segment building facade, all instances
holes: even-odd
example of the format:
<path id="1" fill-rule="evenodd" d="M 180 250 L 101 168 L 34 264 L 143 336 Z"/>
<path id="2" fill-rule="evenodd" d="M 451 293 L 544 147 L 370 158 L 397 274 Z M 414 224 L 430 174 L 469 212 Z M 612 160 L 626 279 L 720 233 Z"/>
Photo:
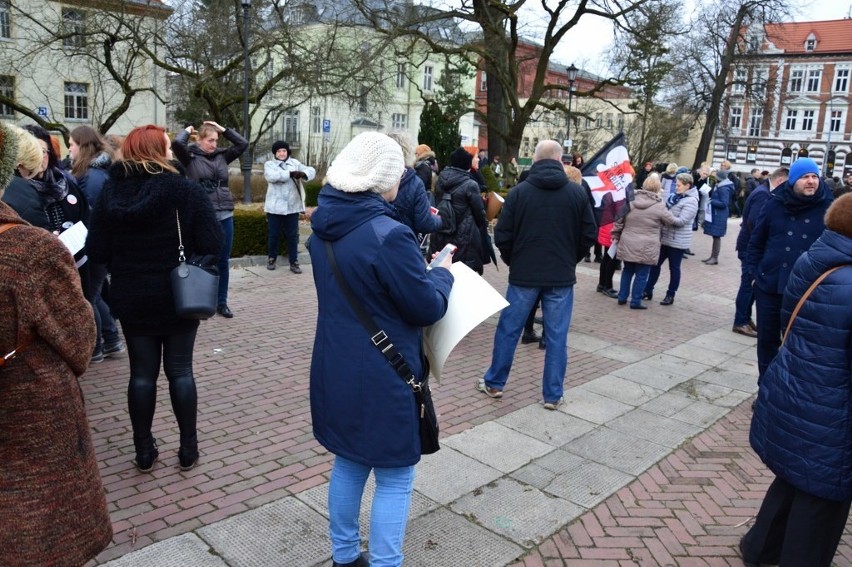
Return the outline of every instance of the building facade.
<path id="1" fill-rule="evenodd" d="M 747 32 L 728 80 L 724 107 L 713 150 L 713 164 L 717 165 L 724 159 L 730 160 L 735 170 L 744 172 L 755 168 L 770 170 L 782 165 L 787 166 L 800 157 L 810 157 L 820 164 L 825 175 L 839 175 L 845 161 L 852 170 L 852 122 L 849 111 L 852 68 L 852 19 L 771 24 Z"/>

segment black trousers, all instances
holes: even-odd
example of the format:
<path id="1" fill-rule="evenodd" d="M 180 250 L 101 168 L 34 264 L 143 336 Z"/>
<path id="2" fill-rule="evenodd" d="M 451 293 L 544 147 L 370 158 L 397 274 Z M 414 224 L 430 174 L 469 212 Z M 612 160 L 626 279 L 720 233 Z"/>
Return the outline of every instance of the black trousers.
<path id="1" fill-rule="evenodd" d="M 196 444 L 197 392 L 193 374 L 192 363 L 193 351 L 197 330 L 175 335 L 151 336 L 125 335 L 130 365 L 130 379 L 128 389 L 128 404 L 134 438 L 138 440 L 150 438 L 156 403 L 157 383 L 161 359 L 168 382 L 171 404 L 180 430 L 181 446 L 194 449 Z"/>
<path id="2" fill-rule="evenodd" d="M 603 286 L 605 290 L 613 289 L 613 278 L 617 262 L 616 260 L 611 257 L 607 251 L 604 251 L 600 265 L 599 276 L 599 286 Z"/>
<path id="3" fill-rule="evenodd" d="M 800 490 L 777 476 L 767 491 L 754 525 L 743 538 L 742 545 L 745 560 L 756 563 L 778 565 L 782 567 L 830 567 L 844 530 L 852 499 L 839 502 L 817 497 Z"/>

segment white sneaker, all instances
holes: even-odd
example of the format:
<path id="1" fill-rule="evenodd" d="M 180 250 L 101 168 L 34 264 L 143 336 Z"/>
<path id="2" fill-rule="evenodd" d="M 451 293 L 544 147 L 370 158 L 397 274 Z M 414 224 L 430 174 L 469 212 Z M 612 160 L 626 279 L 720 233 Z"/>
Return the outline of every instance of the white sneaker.
<path id="1" fill-rule="evenodd" d="M 555 410 L 564 403 L 564 398 L 561 398 L 554 402 L 545 402 L 543 405 L 544 409 L 549 410 Z"/>
<path id="2" fill-rule="evenodd" d="M 494 398 L 501 398 L 503 394 L 503 390 L 497 390 L 497 389 L 486 386 L 484 378 L 478 381 L 476 389 L 484 393 L 488 396 Z"/>

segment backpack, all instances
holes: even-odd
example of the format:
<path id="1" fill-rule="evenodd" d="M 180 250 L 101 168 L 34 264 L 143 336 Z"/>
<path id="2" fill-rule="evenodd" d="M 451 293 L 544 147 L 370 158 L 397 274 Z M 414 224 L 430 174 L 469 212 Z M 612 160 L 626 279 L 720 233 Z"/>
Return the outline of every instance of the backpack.
<path id="1" fill-rule="evenodd" d="M 457 230 L 456 215 L 452 203 L 452 194 L 446 190 L 436 205 L 439 215 L 443 222 L 442 227 L 435 232 L 443 234 L 454 234 Z"/>

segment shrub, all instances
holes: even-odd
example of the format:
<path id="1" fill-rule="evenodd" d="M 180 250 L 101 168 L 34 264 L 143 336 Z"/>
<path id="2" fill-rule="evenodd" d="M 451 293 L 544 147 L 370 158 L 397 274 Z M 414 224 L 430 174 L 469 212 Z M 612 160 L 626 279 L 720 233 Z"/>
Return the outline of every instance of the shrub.
<path id="1" fill-rule="evenodd" d="M 498 181 L 492 169 L 490 164 L 485 166 L 480 169 L 480 173 L 482 174 L 486 184 L 488 191 L 495 191 L 499 192 L 500 190 Z"/>
<path id="2" fill-rule="evenodd" d="M 250 206 L 238 206 L 234 212 L 234 237 L 231 257 L 254 256 L 267 255 L 267 242 L 268 234 L 266 217 L 261 207 L 249 205 Z"/>

